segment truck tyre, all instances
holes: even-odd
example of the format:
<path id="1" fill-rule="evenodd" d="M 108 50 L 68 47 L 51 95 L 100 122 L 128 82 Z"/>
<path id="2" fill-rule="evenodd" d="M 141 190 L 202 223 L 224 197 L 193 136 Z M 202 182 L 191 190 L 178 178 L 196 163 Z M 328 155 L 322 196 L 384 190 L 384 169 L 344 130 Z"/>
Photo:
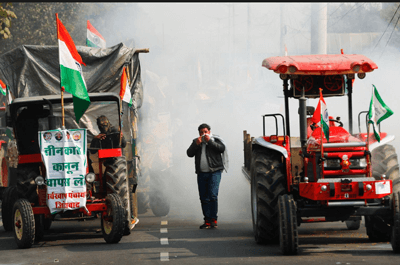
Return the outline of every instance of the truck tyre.
<path id="1" fill-rule="evenodd" d="M 255 240 L 258 244 L 273 243 L 278 243 L 279 237 L 279 220 L 278 197 L 286 193 L 286 180 L 284 170 L 284 166 L 281 155 L 275 152 L 268 150 L 254 150 L 252 154 L 251 173 L 251 203 L 252 211 L 253 229 Z"/>
<path id="2" fill-rule="evenodd" d="M 391 242 L 392 248 L 395 253 L 400 253 L 400 192 L 396 192 L 398 193 L 393 194 L 393 208 L 394 216 L 392 229 Z"/>
<path id="3" fill-rule="evenodd" d="M 139 184 L 137 188 L 137 198 L 138 210 L 138 214 L 143 214 L 147 212 L 150 207 L 150 191 L 149 193 L 150 187 L 150 177 L 148 169 L 143 175 L 143 173 L 139 176 L 141 176 L 138 181 L 139 181 Z"/>
<path id="4" fill-rule="evenodd" d="M 102 233 L 104 238 L 107 243 L 118 243 L 121 239 L 123 235 L 125 226 L 124 208 L 123 207 L 121 197 L 114 193 L 112 194 L 108 194 L 106 198 L 107 212 L 102 213 L 101 223 Z"/>
<path id="5" fill-rule="evenodd" d="M 105 171 L 105 175 L 107 180 L 107 188 L 110 190 L 108 191 L 119 195 L 121 199 L 124 212 L 124 226 L 126 227 L 125 234 L 128 234 L 129 228 L 129 216 L 130 212 L 129 201 L 130 203 L 127 175 L 127 163 L 125 157 L 117 157 L 106 160 L 104 164 L 106 167 Z"/>
<path id="6" fill-rule="evenodd" d="M 35 238 L 35 220 L 33 212 L 31 205 L 29 201 L 25 199 L 18 199 L 14 205 L 13 210 L 14 232 L 14 237 L 17 244 L 18 248 L 29 248 L 33 245 Z"/>
<path id="7" fill-rule="evenodd" d="M 48 219 L 44 218 L 44 230 L 46 231 L 50 229 L 52 223 L 52 219 L 48 218 L 46 218 Z"/>
<path id="8" fill-rule="evenodd" d="M 394 194 L 400 191 L 399 165 L 397 155 L 395 149 L 392 145 L 385 144 L 374 149 L 371 154 L 371 160 L 373 176 L 377 180 L 381 179 L 381 175 L 386 175 L 387 179 L 392 180 L 393 184 L 393 194 Z M 379 216 L 365 216 L 365 223 L 369 239 L 374 242 L 387 242 L 390 240 L 391 228 L 389 224 L 389 221 Z"/>
<path id="9" fill-rule="evenodd" d="M 37 214 L 39 215 L 34 215 L 35 223 L 35 241 L 37 242 L 43 239 L 45 228 L 44 219 L 45 221 L 44 215 L 42 214 Z"/>
<path id="10" fill-rule="evenodd" d="M 284 255 L 290 255 L 297 254 L 298 250 L 298 234 L 297 221 L 296 206 L 292 195 L 284 194 L 285 195 L 280 195 L 278 200 L 279 202 L 279 231 L 280 249 Z"/>
<path id="11" fill-rule="evenodd" d="M 9 169 L 6 156 L 6 151 L 7 147 L 6 144 L 2 144 L 1 146 L 0 153 L 0 162 L 1 178 L 1 182 L 3 187 L 8 187 L 9 185 Z"/>
<path id="12" fill-rule="evenodd" d="M 2 207 L 2 218 L 3 226 L 6 231 L 12 231 L 13 229 L 13 207 L 18 198 L 17 187 L 14 186 L 6 188 L 3 194 Z"/>
<path id="13" fill-rule="evenodd" d="M 161 191 L 156 192 L 158 193 L 153 193 L 151 196 L 150 202 L 150 206 L 153 213 L 156 217 L 160 217 L 168 215 L 168 214 L 170 210 L 170 202 L 166 195 Z"/>
<path id="14" fill-rule="evenodd" d="M 345 222 L 348 229 L 349 230 L 358 230 L 360 228 L 361 220 L 349 220 L 345 221 Z"/>

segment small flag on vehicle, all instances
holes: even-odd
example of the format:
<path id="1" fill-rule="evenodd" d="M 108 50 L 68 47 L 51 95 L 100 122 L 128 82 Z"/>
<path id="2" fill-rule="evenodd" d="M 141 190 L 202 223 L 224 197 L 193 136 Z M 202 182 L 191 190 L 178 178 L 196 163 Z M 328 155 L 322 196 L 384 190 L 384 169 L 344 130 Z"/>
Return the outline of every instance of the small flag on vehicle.
<path id="1" fill-rule="evenodd" d="M 329 142 L 329 116 L 327 106 L 324 100 L 322 93 L 322 89 L 320 89 L 320 98 L 316 109 L 314 113 L 312 118 L 312 122 L 320 126 L 321 127 L 328 142 Z M 322 138 L 321 141 L 322 143 Z"/>
<path id="2" fill-rule="evenodd" d="M 374 85 L 372 85 L 373 87 L 371 101 L 370 100 L 369 115 L 368 113 L 369 118 L 368 123 L 373 125 L 374 135 L 378 142 L 380 142 L 380 137 L 379 133 L 377 129 L 378 124 L 393 114 L 393 112 L 383 101 Z"/>
<path id="3" fill-rule="evenodd" d="M 133 102 L 131 95 L 129 83 L 126 72 L 126 68 L 124 66 L 122 76 L 121 75 L 120 91 L 120 97 L 122 101 L 124 101 L 129 104 L 129 107 L 131 107 Z"/>
<path id="4" fill-rule="evenodd" d="M 11 104 L 13 100 L 12 99 L 12 98 L 9 86 L 5 84 L 1 79 L 0 82 L 0 89 L 1 87 L 0 91 L 2 95 L 3 93 L 3 96 L 6 96 L 7 102 L 7 104 Z"/>
<path id="5" fill-rule="evenodd" d="M 106 48 L 106 42 L 102 35 L 92 26 L 89 20 L 87 20 L 87 34 L 86 45 L 90 47 L 102 48 Z"/>
<path id="6" fill-rule="evenodd" d="M 60 77 L 60 82 L 61 88 L 64 87 L 65 91 L 71 93 L 73 96 L 73 103 L 76 122 L 78 123 L 90 104 L 90 100 L 84 79 L 81 65 L 84 64 L 81 57 L 78 52 L 73 41 L 68 32 L 62 23 L 58 18 L 58 14 L 56 14 L 57 24 L 57 31 L 59 51 Z"/>

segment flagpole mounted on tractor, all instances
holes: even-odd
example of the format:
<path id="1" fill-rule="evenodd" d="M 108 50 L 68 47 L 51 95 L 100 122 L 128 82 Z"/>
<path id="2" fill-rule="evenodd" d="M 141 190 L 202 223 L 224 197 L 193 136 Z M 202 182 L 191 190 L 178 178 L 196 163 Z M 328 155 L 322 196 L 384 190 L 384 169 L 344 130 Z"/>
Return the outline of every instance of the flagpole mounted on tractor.
<path id="1" fill-rule="evenodd" d="M 65 127 L 65 123 L 64 108 L 64 93 L 65 89 L 62 85 L 61 90 L 61 102 L 62 118 L 62 128 L 64 131 Z M 57 41 L 59 38 L 59 26 L 57 22 Z M 58 21 L 59 20 L 58 15 L 58 13 L 54 14 L 56 15 L 56 21 Z M 60 71 L 61 73 L 61 68 Z"/>

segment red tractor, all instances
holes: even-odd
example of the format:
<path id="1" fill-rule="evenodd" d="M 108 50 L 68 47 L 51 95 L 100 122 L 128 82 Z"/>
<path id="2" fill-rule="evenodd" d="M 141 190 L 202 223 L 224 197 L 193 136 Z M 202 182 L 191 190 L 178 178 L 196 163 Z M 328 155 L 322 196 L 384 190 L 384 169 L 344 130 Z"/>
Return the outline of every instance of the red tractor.
<path id="1" fill-rule="evenodd" d="M 349 230 L 359 229 L 363 215 L 369 240 L 377 242 L 391 241 L 394 252 L 400 252 L 400 192 L 399 165 L 394 147 L 387 143 L 395 138 L 384 133 L 380 133 L 381 141 L 377 142 L 372 133 L 353 133 L 353 109 L 352 105 L 353 83 L 356 74 L 361 79 L 378 67 L 373 61 L 362 55 L 340 55 L 321 55 L 270 57 L 264 60 L 262 65 L 278 74 L 283 81 L 283 88 L 285 108 L 285 116 L 279 113 L 263 115 L 263 136 L 254 139 L 244 130 L 244 162 L 243 173 L 251 184 L 251 199 L 253 226 L 256 243 L 280 243 L 282 254 L 296 254 L 298 250 L 298 228 L 302 223 L 342 221 L 346 223 Z M 329 115 L 329 143 L 320 128 L 311 122 L 315 108 L 306 104 L 307 98 L 319 98 L 321 89 L 324 98 L 343 96 L 347 95 L 348 129 L 344 128 L 340 117 L 334 118 Z M 299 99 L 298 113 L 299 117 L 300 137 L 291 137 L 289 109 L 289 98 Z M 275 134 L 265 135 L 266 118 L 275 118 Z M 359 114 L 359 128 L 360 118 L 363 112 Z M 279 128 L 284 132 L 279 134 Z"/>

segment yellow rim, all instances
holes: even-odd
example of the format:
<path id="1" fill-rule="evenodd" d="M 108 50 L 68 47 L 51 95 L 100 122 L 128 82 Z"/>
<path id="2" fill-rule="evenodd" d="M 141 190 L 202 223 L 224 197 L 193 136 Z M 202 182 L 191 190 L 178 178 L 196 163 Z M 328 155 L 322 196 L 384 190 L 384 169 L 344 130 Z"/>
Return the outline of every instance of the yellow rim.
<path id="1" fill-rule="evenodd" d="M 18 208 L 15 213 L 14 220 L 14 226 L 17 238 L 20 240 L 22 239 L 23 231 L 23 224 L 21 214 Z M 19 227 L 16 225 L 19 224 Z"/>
<path id="2" fill-rule="evenodd" d="M 106 234 L 110 234 L 112 230 L 112 222 L 106 221 L 104 217 L 109 217 L 111 213 L 111 209 L 109 208 L 107 211 L 107 215 L 103 217 L 103 227 L 104 231 Z"/>

